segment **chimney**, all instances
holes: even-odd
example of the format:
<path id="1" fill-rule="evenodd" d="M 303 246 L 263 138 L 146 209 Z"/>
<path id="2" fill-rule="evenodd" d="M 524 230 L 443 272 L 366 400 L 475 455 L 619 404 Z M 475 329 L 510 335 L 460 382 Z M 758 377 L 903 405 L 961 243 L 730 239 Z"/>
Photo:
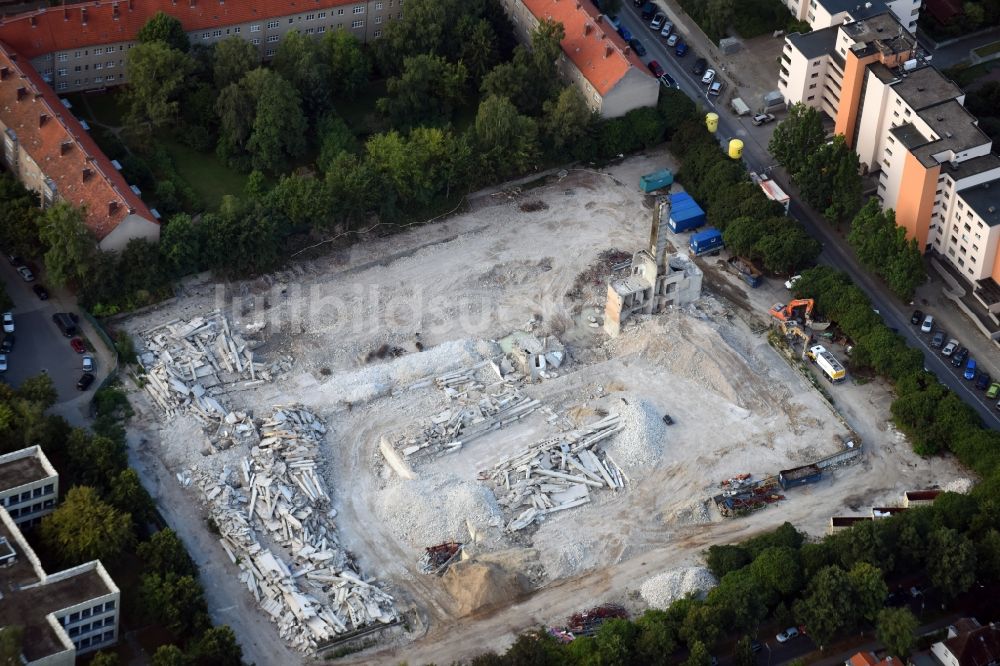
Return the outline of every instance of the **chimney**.
<path id="1" fill-rule="evenodd" d="M 83 182 L 87 182 L 91 178 L 93 174 L 93 170 L 88 167 L 84 167 L 82 170 L 82 178 Z"/>
<path id="2" fill-rule="evenodd" d="M 26 88 L 20 86 L 17 90 L 17 101 L 20 102 L 26 95 L 27 97 L 27 92 Z"/>
<path id="3" fill-rule="evenodd" d="M 49 118 L 48 114 L 43 113 L 39 115 L 39 127 L 43 127 Z"/>
<path id="4" fill-rule="evenodd" d="M 81 8 L 81 19 L 82 25 L 86 26 L 88 21 L 87 12 L 87 8 L 83 7 L 85 8 Z"/>
<path id="5" fill-rule="evenodd" d="M 108 204 L 108 215 L 111 216 L 117 212 L 119 205 L 117 201 L 110 201 Z"/>
<path id="6" fill-rule="evenodd" d="M 72 143 L 69 141 L 65 141 L 60 144 L 60 156 L 66 155 L 70 151 L 72 147 Z"/>
<path id="7" fill-rule="evenodd" d="M 598 14 L 595 19 L 596 22 L 598 23 L 602 23 L 603 21 L 603 14 Z"/>
<path id="8" fill-rule="evenodd" d="M 584 26 L 584 35 L 587 36 L 592 32 L 593 27 L 590 22 L 586 22 Z"/>
<path id="9" fill-rule="evenodd" d="M 609 44 L 605 47 L 605 51 L 604 58 L 606 59 L 611 56 L 611 55 L 613 51 L 613 47 Z"/>

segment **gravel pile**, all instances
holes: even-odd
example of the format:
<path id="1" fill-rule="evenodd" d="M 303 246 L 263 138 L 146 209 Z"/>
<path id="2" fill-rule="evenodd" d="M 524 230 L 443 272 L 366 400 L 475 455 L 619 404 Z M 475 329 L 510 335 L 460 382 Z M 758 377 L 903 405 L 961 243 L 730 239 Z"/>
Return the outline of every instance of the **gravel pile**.
<path id="1" fill-rule="evenodd" d="M 662 419 L 663 415 L 650 403 L 632 394 L 616 394 L 608 410 L 619 413 L 623 429 L 604 447 L 607 454 L 631 476 L 648 469 L 659 461 L 663 451 L 663 446 L 667 433 L 667 427 Z"/>
<path id="2" fill-rule="evenodd" d="M 376 510 L 397 538 L 419 549 L 449 541 L 469 541 L 468 521 L 479 532 L 499 528 L 503 523 L 500 509 L 492 492 L 477 482 L 460 480 L 455 476 L 437 475 L 413 480 L 397 479 L 384 489 L 378 499 Z"/>
<path id="3" fill-rule="evenodd" d="M 947 492 L 966 494 L 971 490 L 974 484 L 973 481 L 967 478 L 959 478 L 948 483 L 943 486 L 942 489 Z"/>
<path id="4" fill-rule="evenodd" d="M 665 610 L 675 601 L 693 595 L 702 599 L 718 582 L 709 570 L 703 567 L 688 567 L 668 571 L 649 578 L 640 586 L 640 594 L 650 607 Z"/>

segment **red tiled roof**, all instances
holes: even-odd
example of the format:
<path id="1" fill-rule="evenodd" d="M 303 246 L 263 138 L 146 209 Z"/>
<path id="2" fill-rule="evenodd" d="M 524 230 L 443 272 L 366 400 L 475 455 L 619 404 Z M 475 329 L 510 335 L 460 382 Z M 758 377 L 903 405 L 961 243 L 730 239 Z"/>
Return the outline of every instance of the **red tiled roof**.
<path id="1" fill-rule="evenodd" d="M 358 0 L 231 0 L 227 3 L 217 0 L 126 0 L 116 1 L 96 1 L 46 8 L 0 20 L 0 41 L 5 41 L 17 52 L 30 58 L 60 50 L 134 40 L 145 23 L 159 11 L 177 17 L 186 31 L 222 27 L 314 10 L 353 4 Z"/>
<path id="2" fill-rule="evenodd" d="M 870 652 L 858 652 L 849 659 L 850 666 L 904 666 L 902 662 L 897 658 L 893 656 L 889 656 L 881 660 L 876 657 L 874 653 Z"/>
<path id="3" fill-rule="evenodd" d="M 619 35 L 614 27 L 586 0 L 521 0 L 538 20 L 548 18 L 563 24 L 566 33 L 561 45 L 565 53 L 585 77 L 602 96 L 606 94 L 634 67 L 648 76 L 652 75 Z"/>
<path id="4" fill-rule="evenodd" d="M 133 191 L 77 120 L 62 104 L 57 96 L 28 62 L 14 54 L 8 46 L 0 42 L 0 121 L 16 133 L 18 143 L 31 157 L 38 166 L 56 185 L 58 197 L 74 205 L 87 207 L 87 225 L 100 241 L 131 213 L 155 222 L 150 210 Z"/>

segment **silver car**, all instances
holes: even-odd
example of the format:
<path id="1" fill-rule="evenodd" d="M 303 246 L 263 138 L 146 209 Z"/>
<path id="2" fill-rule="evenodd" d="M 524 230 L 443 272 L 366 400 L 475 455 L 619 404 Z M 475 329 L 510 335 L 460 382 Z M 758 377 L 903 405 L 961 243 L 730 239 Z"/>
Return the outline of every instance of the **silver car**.
<path id="1" fill-rule="evenodd" d="M 2 316 L 3 328 L 4 333 L 14 333 L 15 329 L 14 320 L 12 312 L 4 312 Z"/>

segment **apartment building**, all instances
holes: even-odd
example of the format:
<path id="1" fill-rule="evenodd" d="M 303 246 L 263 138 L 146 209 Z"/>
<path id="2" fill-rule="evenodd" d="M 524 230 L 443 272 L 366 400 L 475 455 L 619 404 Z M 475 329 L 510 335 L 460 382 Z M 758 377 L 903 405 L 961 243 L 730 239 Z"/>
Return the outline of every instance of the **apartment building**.
<path id="1" fill-rule="evenodd" d="M 39 446 L 33 446 L 0 456 L 0 507 L 6 507 L 8 513 L 19 527 L 30 527 L 40 522 L 41 518 L 54 510 L 59 490 L 59 476 Z"/>
<path id="2" fill-rule="evenodd" d="M 634 109 L 655 105 L 658 99 L 660 83 L 649 71 L 606 19 L 591 3 L 572 0 L 501 0 L 520 40 L 528 42 L 531 33 L 542 19 L 550 19 L 562 24 L 565 32 L 561 45 L 563 51 L 558 64 L 561 75 L 580 89 L 590 107 L 604 118 L 619 117 Z"/>
<path id="3" fill-rule="evenodd" d="M 972 286 L 972 290 L 996 322 L 1000 324 L 1000 218 L 1000 157 L 992 153 L 992 141 L 979 129 L 977 119 L 964 108 L 965 92 L 929 64 L 930 59 L 892 13 L 885 13 L 806 34 L 786 37 L 778 84 L 788 104 L 799 102 L 815 107 L 833 120 L 835 133 L 842 134 L 857 153 L 864 170 L 877 176 L 877 194 L 884 207 L 895 209 L 896 220 L 923 251 L 932 250 L 949 262 Z"/>
<path id="4" fill-rule="evenodd" d="M 0 42 L 6 42 L 12 50 L 29 59 L 42 78 L 59 93 L 99 89 L 127 82 L 126 54 L 135 44 L 139 30 L 159 11 L 178 18 L 193 44 L 211 45 L 227 37 L 239 36 L 257 46 L 263 61 L 273 57 L 283 37 L 293 31 L 318 37 L 332 30 L 347 30 L 364 43 L 377 39 L 388 22 L 402 16 L 403 0 L 255 0 L 227 3 L 223 0 L 99 0 L 90 2 L 50 7 L 0 20 Z"/>
<path id="5" fill-rule="evenodd" d="M 797 20 L 807 22 L 814 31 L 839 25 L 847 21 L 858 21 L 887 11 L 891 12 L 908 32 L 915 33 L 923 0 L 784 0 L 786 5 Z"/>
<path id="6" fill-rule="evenodd" d="M 0 627 L 19 626 L 23 628 L 22 661 L 28 666 L 73 666 L 77 656 L 113 645 L 117 642 L 119 633 L 120 591 L 101 563 L 94 561 L 52 574 L 46 573 L 37 557 L 8 511 L 0 506 L 0 587 L 4 591 L 0 603 Z"/>

